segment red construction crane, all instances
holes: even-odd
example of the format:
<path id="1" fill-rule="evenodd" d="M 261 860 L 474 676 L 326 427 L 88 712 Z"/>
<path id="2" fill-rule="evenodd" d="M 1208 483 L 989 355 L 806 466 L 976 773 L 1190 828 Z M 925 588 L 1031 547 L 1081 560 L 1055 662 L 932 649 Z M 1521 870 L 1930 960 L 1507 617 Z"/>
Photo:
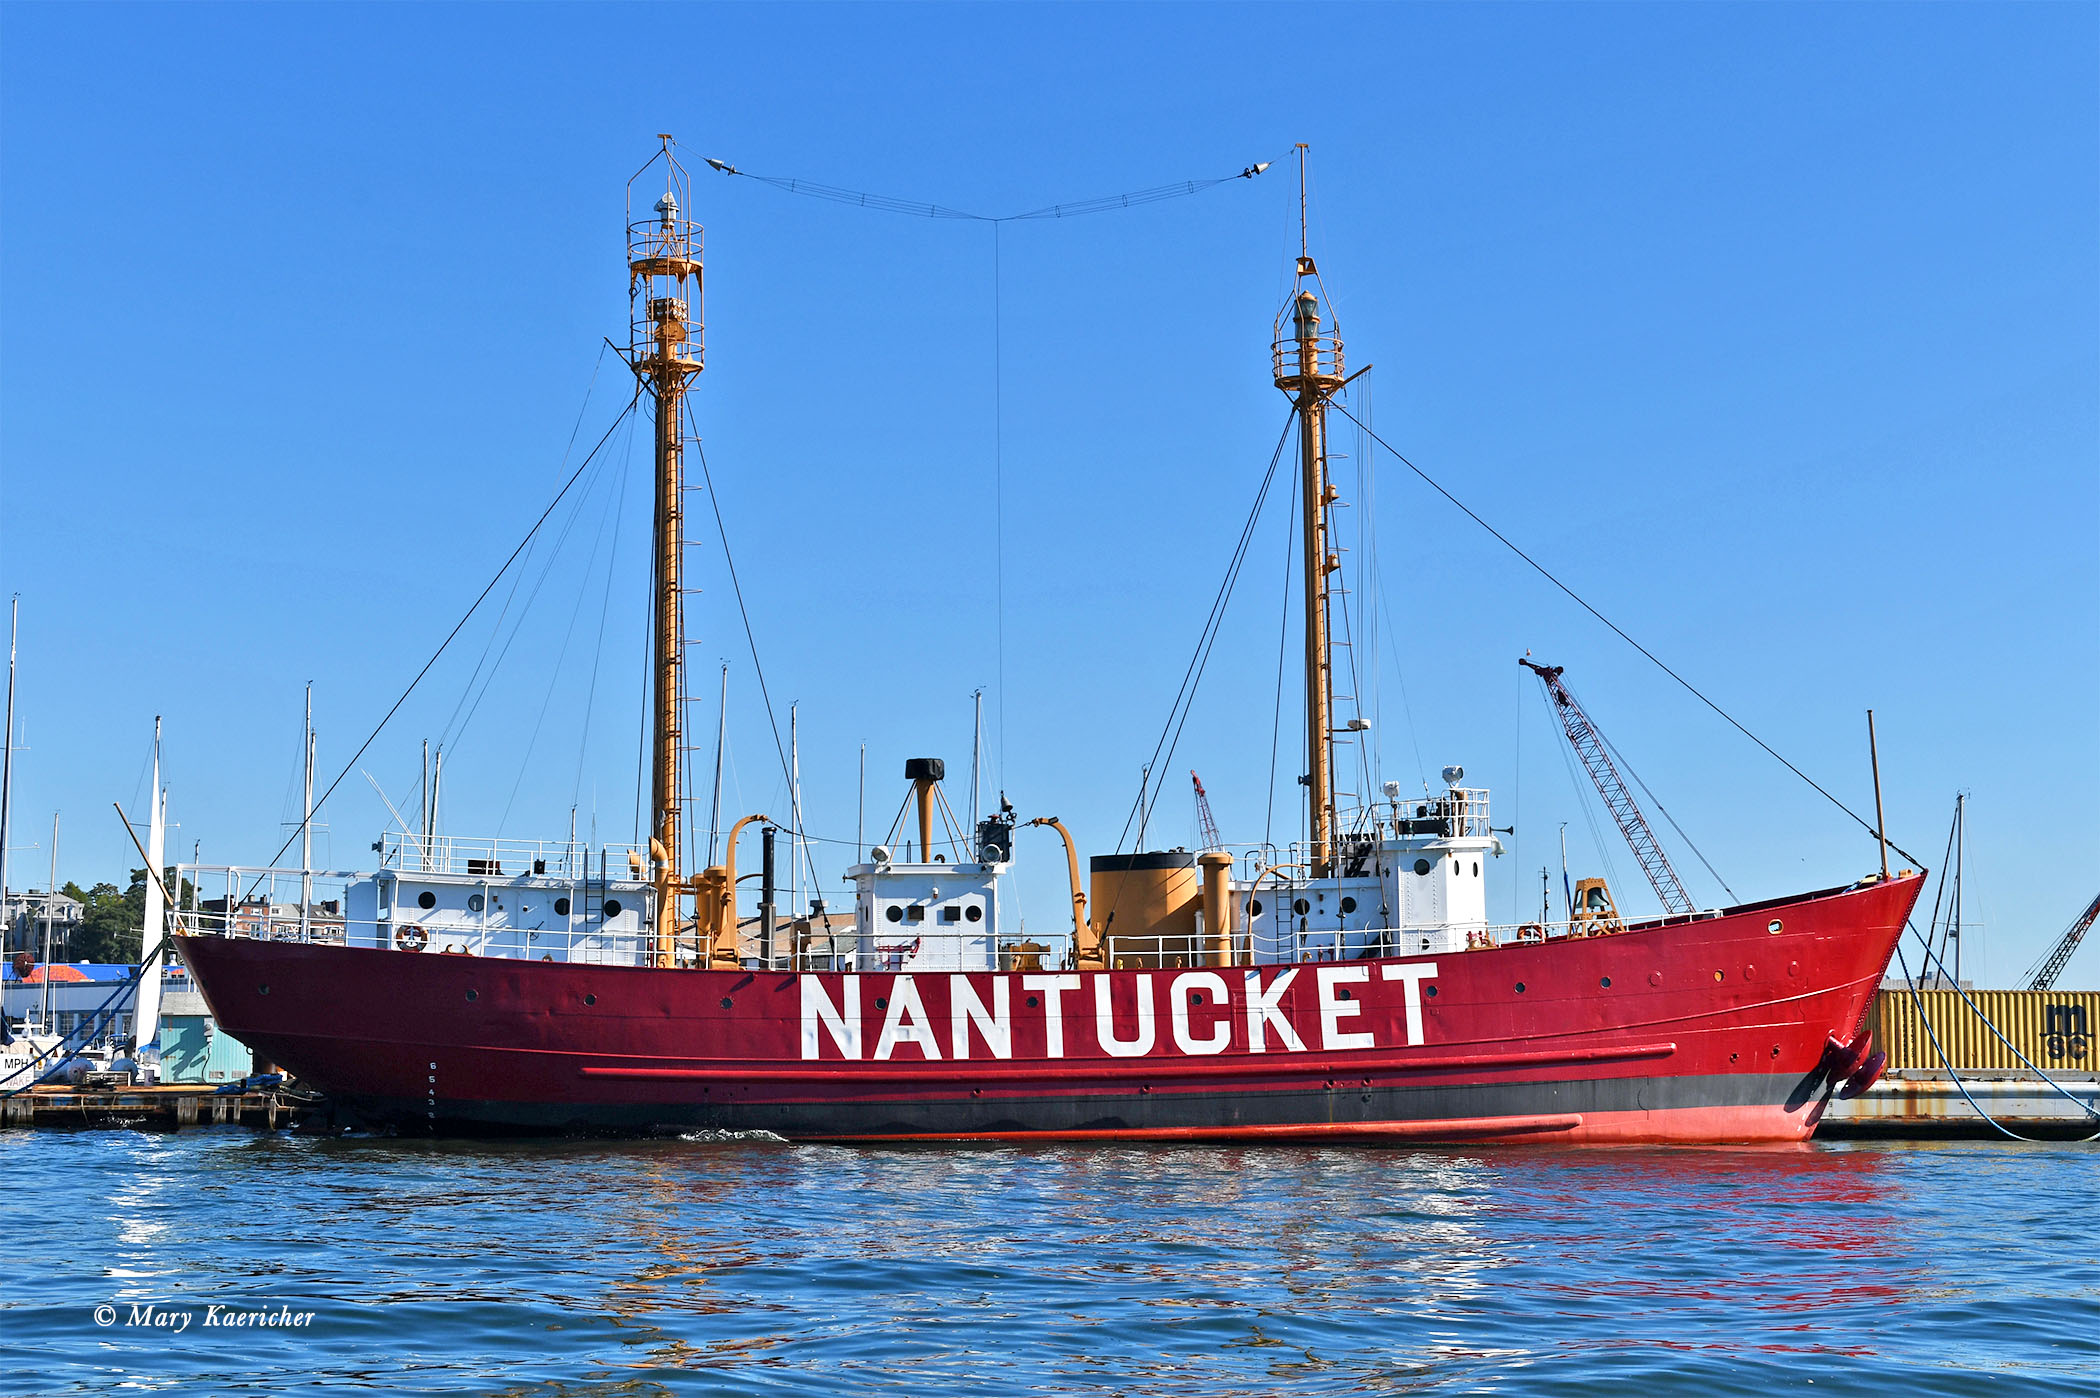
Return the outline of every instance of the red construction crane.
<path id="1" fill-rule="evenodd" d="M 2086 933 L 2100 917 L 2100 896 L 2096 896 L 2093 900 L 2062 934 L 2052 950 L 2036 970 L 2031 973 L 2027 989 L 2039 991 L 2050 989 L 2069 961 Z"/>
<path id="2" fill-rule="evenodd" d="M 1194 791 L 1195 805 L 1204 852 L 1223 849 L 1223 842 L 1209 805 L 1206 793 L 1199 776 L 1192 770 L 1191 775 Z"/>
<path id="3" fill-rule="evenodd" d="M 1656 839 L 1611 758 L 1601 734 L 1561 680 L 1563 667 L 1538 665 L 1521 657 L 1518 663 L 1534 671 L 1542 681 L 1567 736 L 1669 915 L 1691 914 L 1695 906 Z"/>

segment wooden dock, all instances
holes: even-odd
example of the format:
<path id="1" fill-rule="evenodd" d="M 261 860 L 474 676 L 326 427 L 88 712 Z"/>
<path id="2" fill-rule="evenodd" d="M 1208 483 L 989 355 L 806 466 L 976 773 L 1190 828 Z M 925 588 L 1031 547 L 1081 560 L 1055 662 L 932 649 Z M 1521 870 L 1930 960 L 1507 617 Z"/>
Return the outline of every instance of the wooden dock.
<path id="1" fill-rule="evenodd" d="M 79 1088 L 44 1085 L 0 1099 L 0 1124 L 10 1128 L 178 1130 L 185 1127 L 221 1125 L 273 1130 L 296 1126 L 314 1110 L 309 1101 L 269 1088 L 224 1093 L 208 1085 L 173 1085 Z"/>

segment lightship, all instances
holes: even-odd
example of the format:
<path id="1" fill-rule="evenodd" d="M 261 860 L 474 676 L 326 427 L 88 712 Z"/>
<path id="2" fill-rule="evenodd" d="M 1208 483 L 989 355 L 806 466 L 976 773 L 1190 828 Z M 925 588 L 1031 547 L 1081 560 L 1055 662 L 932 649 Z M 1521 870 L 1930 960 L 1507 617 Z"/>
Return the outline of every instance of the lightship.
<path id="1" fill-rule="evenodd" d="M 431 1133 L 749 1131 L 832 1141 L 1193 1140 L 1500 1142 L 1783 1141 L 1809 1137 L 1833 1093 L 1860 1091 L 1880 1070 L 1862 1025 L 1923 876 L 1883 867 L 1846 886 L 1718 909 L 1695 909 L 1654 842 L 1557 671 L 1541 670 L 1564 722 L 1667 909 L 1654 920 L 1622 918 L 1599 880 L 1558 920 L 1497 928 L 1486 917 L 1486 866 L 1503 852 L 1482 790 L 1455 768 L 1418 799 L 1344 799 L 1336 790 L 1335 600 L 1328 411 L 1351 377 L 1319 271 L 1303 247 L 1271 340 L 1275 382 L 1294 405 L 1302 555 L 1305 839 L 1287 849 L 1150 850 L 1094 856 L 1084 889 L 1074 835 L 1052 816 L 1023 821 L 1008 807 L 972 825 L 952 819 L 937 758 L 907 764 L 916 829 L 852 866 L 853 914 L 776 917 L 769 881 L 756 919 L 738 913 L 737 837 L 762 814 L 737 820 L 720 861 L 694 871 L 685 793 L 684 398 L 702 371 L 702 244 L 685 173 L 668 138 L 628 189 L 629 362 L 656 417 L 650 820 L 642 847 L 504 846 L 406 830 L 381 840 L 379 870 L 349 878 L 339 915 L 318 918 L 309 895 L 287 916 L 262 899 L 171 909 L 168 926 L 221 1026 L 331 1097 L 342 1120 Z M 1025 825 L 1062 836 L 1074 910 L 1068 934 L 1034 941 L 1018 935 L 1003 886 Z M 312 871 L 183 870 L 234 890 Z"/>

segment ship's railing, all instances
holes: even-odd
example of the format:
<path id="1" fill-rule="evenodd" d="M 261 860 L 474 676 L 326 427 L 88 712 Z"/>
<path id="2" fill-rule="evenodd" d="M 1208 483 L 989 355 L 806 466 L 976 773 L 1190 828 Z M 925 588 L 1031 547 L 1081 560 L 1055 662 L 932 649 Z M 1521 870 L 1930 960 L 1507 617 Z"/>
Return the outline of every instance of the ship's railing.
<path id="1" fill-rule="evenodd" d="M 205 935 L 245 936 L 264 939 L 343 943 L 349 930 L 347 889 L 368 876 L 353 872 L 177 864 L 177 878 L 170 891 L 181 890 L 177 906 L 167 909 L 167 927 L 172 932 Z M 369 938 L 373 924 L 367 919 L 363 925 Z"/>
<path id="2" fill-rule="evenodd" d="M 1272 345 L 1272 360 L 1275 378 L 1280 385 L 1295 381 L 1305 367 L 1301 354 L 1300 342 L 1290 331 L 1295 328 L 1280 318 L 1278 334 Z M 1338 380 L 1346 378 L 1342 342 L 1333 332 L 1324 330 L 1314 337 L 1312 348 L 1312 370 L 1316 377 Z"/>
<path id="3" fill-rule="evenodd" d="M 498 838 L 438 835 L 427 838 L 391 829 L 382 835 L 378 850 L 381 868 L 410 873 L 423 872 L 480 877 L 508 877 L 525 874 L 574 879 L 606 877 L 630 878 L 634 858 L 640 857 L 646 870 L 647 850 L 633 845 L 609 844 L 594 849 L 580 842 L 503 840 Z"/>
<path id="4" fill-rule="evenodd" d="M 174 934 L 236 937 L 526 959 L 633 965 L 647 960 L 653 945 L 652 892 L 630 880 L 607 884 L 578 876 L 566 885 L 550 874 L 529 886 L 553 908 L 566 891 L 571 907 L 553 927 L 518 926 L 492 908 L 427 912 L 413 906 L 388 907 L 369 901 L 363 915 L 352 916 L 349 886 L 372 881 L 369 873 L 232 866 L 179 865 L 180 905 L 167 911 L 167 929 Z M 608 929 L 607 899 L 618 899 L 634 910 L 633 921 Z"/>

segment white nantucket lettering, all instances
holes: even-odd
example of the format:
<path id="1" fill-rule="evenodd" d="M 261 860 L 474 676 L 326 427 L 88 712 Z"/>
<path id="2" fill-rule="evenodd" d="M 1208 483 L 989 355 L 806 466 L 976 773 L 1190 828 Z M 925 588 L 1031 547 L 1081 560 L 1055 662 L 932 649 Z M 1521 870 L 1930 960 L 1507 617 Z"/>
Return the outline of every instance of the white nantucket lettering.
<path id="1" fill-rule="evenodd" d="M 828 1030 L 841 1055 L 848 1059 L 859 1059 L 861 1052 L 861 1006 L 858 975 L 845 975 L 842 982 L 842 1006 L 834 1006 L 827 996 L 818 975 L 806 974 L 801 977 L 800 1019 L 801 1023 L 801 1057 L 807 1061 L 819 1058 L 819 1025 Z"/>
<path id="2" fill-rule="evenodd" d="M 1267 1051 L 1266 1028 L 1273 1027 L 1277 1030 L 1283 1046 L 1290 1052 L 1304 1052 L 1304 1046 L 1287 1016 L 1280 1011 L 1281 998 L 1297 974 L 1297 967 L 1277 975 L 1264 994 L 1259 970 L 1248 970 L 1245 979 L 1249 1049 L 1252 1053 Z"/>
<path id="3" fill-rule="evenodd" d="M 1337 988 L 1344 983 L 1369 981 L 1369 966 L 1322 966 L 1316 970 L 1323 1050 L 1366 1049 L 1376 1046 L 1374 1035 L 1368 1031 L 1344 1031 L 1339 1026 L 1342 1019 L 1361 1015 L 1362 1002 L 1353 998 L 1343 1000 L 1337 996 Z"/>
<path id="4" fill-rule="evenodd" d="M 1232 1030 L 1229 1012 L 1214 1022 L 1212 1035 L 1198 1039 L 1191 1034 L 1189 995 L 1201 990 L 1211 996 L 1208 1003 L 1229 1010 L 1229 988 L 1223 976 L 1211 971 L 1190 971 L 1177 976 L 1171 984 L 1169 994 L 1170 1021 L 1174 1045 L 1185 1055 L 1207 1055 L 1222 1052 L 1229 1044 Z"/>
<path id="5" fill-rule="evenodd" d="M 1403 965 L 1385 964 L 1381 969 L 1382 979 L 1403 981 L 1405 1023 L 1408 1046 L 1418 1046 L 1424 1042 L 1421 981 L 1436 979 L 1437 968 L 1435 963 L 1414 963 Z"/>
<path id="6" fill-rule="evenodd" d="M 873 1057 L 877 1060 L 887 1060 L 899 1044 L 916 1044 L 927 1060 L 938 1060 L 942 1057 L 937 1040 L 911 975 L 898 975 L 890 989 L 888 1010 Z"/>
<path id="7" fill-rule="evenodd" d="M 1023 975 L 1022 982 L 1024 990 L 1040 992 L 1045 1016 L 1046 1058 L 1062 1058 L 1065 1054 L 1064 1031 L 1061 1002 L 1063 993 L 1080 988 L 1081 978 L 1076 973 Z"/>
<path id="8" fill-rule="evenodd" d="M 1155 1043 L 1156 1027 L 1154 1016 L 1152 975 L 1146 974 L 1136 975 L 1138 1033 L 1134 1040 L 1126 1042 L 1116 1038 L 1111 993 L 1114 978 L 1106 973 L 1094 977 L 1097 1036 L 1103 1050 L 1111 1056 L 1124 1057 L 1142 1056 L 1150 1052 Z"/>
<path id="9" fill-rule="evenodd" d="M 1010 982 L 1002 976 L 991 982 L 993 1005 L 988 1011 L 966 975 L 950 976 L 952 1056 L 959 1060 L 970 1058 L 970 1026 L 974 1023 L 995 1059 L 1011 1059 L 1012 1053 Z"/>

